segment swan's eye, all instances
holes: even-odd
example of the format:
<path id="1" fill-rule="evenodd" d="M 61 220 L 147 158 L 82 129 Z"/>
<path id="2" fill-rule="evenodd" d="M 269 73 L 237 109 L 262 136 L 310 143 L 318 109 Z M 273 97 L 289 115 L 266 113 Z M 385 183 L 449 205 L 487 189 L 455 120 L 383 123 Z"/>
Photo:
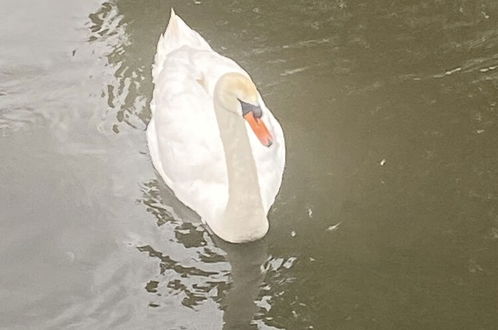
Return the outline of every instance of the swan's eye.
<path id="1" fill-rule="evenodd" d="M 250 103 L 245 102 L 239 99 L 239 101 L 241 104 L 242 111 L 242 115 L 245 116 L 247 113 L 252 112 L 254 116 L 254 117 L 258 119 L 262 117 L 262 110 L 260 106 L 258 105 L 254 105 Z"/>

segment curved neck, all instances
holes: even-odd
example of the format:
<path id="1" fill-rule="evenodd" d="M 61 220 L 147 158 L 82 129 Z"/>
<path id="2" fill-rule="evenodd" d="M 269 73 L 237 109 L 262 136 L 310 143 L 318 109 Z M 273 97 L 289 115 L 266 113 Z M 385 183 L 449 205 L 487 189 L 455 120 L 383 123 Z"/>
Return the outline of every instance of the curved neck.
<path id="1" fill-rule="evenodd" d="M 226 237 L 234 237 L 226 240 L 237 242 L 262 237 L 269 227 L 262 203 L 256 165 L 253 155 L 244 119 L 232 111 L 238 106 L 236 98 L 225 94 L 224 90 L 226 83 L 222 77 L 215 87 L 214 94 L 214 108 L 224 149 L 227 169 L 229 198 L 225 211 L 219 224 L 218 230 L 222 230 Z M 216 228 L 212 228 L 217 233 Z"/>

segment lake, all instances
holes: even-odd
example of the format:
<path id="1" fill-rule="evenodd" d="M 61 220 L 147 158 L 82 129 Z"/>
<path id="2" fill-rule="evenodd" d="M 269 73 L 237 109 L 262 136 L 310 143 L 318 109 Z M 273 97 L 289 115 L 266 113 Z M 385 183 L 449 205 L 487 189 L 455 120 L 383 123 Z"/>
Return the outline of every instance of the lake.
<path id="1" fill-rule="evenodd" d="M 497 329 L 498 318 L 498 2 L 491 0 L 460 0 L 383 1 L 377 0 L 222 1 L 42 0 L 3 0 L 0 12 L 0 329 Z M 251 74 L 266 103 L 279 120 L 286 136 L 287 159 L 282 188 L 269 215 L 270 231 L 262 241 L 235 246 L 217 239 L 175 198 L 153 170 L 144 133 L 151 115 L 149 105 L 152 96 L 151 67 L 158 39 L 167 24 L 171 7 L 218 52 L 234 59 Z"/>

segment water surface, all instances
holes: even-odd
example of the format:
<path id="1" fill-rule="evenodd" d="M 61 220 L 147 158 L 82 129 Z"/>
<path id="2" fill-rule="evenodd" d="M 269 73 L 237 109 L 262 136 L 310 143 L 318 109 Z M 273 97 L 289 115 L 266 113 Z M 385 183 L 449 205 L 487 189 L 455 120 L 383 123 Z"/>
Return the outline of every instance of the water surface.
<path id="1" fill-rule="evenodd" d="M 498 105 L 498 4 L 494 1 L 296 1 L 131 1 L 3 0 L 0 16 L 0 262 L 0 329 L 112 329 L 422 329 L 494 329 L 498 321 Z M 237 60 L 252 75 L 267 103 L 283 126 L 287 141 L 287 164 L 282 189 L 270 214 L 271 230 L 263 241 L 241 246 L 227 244 L 211 236 L 192 214 L 178 203 L 156 175 L 149 160 L 144 131 L 149 120 L 152 89 L 150 70 L 158 36 L 164 31 L 171 7 L 210 42 L 214 49 Z"/>

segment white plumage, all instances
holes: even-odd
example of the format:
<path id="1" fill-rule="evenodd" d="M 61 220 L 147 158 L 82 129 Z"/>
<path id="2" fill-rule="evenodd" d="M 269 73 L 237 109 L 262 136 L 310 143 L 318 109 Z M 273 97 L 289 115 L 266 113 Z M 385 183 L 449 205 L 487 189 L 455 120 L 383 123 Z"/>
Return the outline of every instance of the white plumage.
<path id="1" fill-rule="evenodd" d="M 147 129 L 148 144 L 154 166 L 167 185 L 173 190 L 178 199 L 198 213 L 217 235 L 230 242 L 245 242 L 263 237 L 269 227 L 266 216 L 280 188 L 285 160 L 285 149 L 283 132 L 279 124 L 265 105 L 248 74 L 234 61 L 216 53 L 200 35 L 188 27 L 173 11 L 165 33 L 159 40 L 152 73 L 154 85 L 153 98 L 151 104 L 152 118 Z M 251 120 L 245 121 L 248 108 Z"/>

